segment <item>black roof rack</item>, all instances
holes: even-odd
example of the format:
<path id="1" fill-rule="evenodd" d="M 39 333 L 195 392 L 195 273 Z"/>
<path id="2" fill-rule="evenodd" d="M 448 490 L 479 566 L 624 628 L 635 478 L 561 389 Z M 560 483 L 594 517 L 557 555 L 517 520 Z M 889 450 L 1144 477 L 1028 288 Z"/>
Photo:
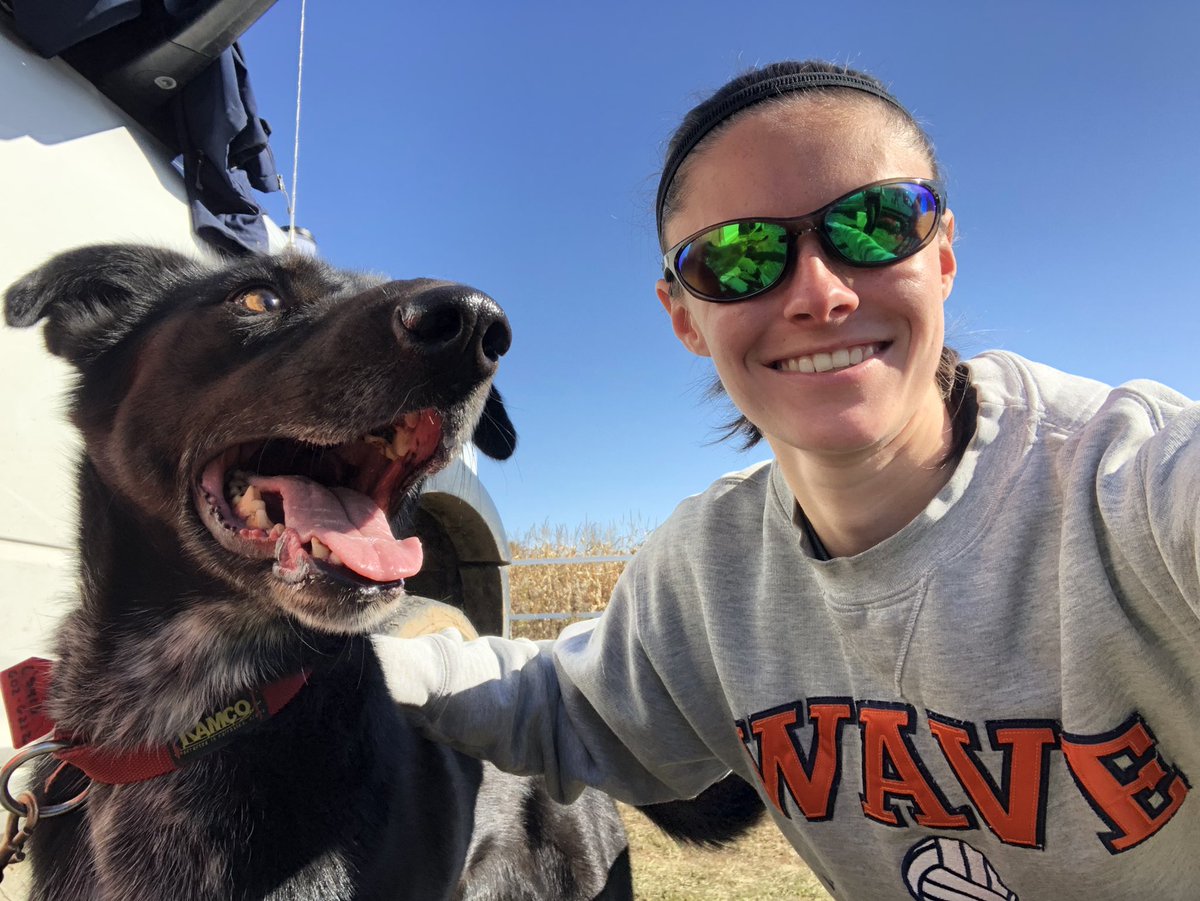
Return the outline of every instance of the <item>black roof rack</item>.
<path id="1" fill-rule="evenodd" d="M 176 144 L 175 129 L 165 106 L 171 97 L 233 44 L 276 0 L 203 0 L 130 4 L 141 13 L 73 43 L 71 30 L 80 27 L 55 0 L 0 0 L 4 11 L 13 13 L 18 32 L 44 55 L 59 55 L 136 121 L 169 146 Z M 80 3 L 69 4 L 78 18 Z M 68 44 L 59 51 L 55 43 Z"/>

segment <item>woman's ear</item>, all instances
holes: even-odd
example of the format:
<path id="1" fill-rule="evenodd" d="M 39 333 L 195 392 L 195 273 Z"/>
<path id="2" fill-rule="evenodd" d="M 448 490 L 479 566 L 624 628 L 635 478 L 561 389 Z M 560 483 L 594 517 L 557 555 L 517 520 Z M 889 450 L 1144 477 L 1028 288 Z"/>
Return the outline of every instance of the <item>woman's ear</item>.
<path id="1" fill-rule="evenodd" d="M 669 283 L 663 279 L 659 279 L 656 284 L 656 292 L 660 302 L 669 315 L 675 335 L 686 348 L 694 354 L 706 357 L 711 356 L 703 335 L 697 327 L 692 314 L 681 296 L 677 297 L 672 296 Z"/>
<path id="2" fill-rule="evenodd" d="M 953 247 L 955 231 L 955 220 L 952 212 L 947 208 L 942 218 L 938 238 L 939 259 L 943 294 L 943 302 L 947 299 L 951 292 L 957 270 L 957 263 Z"/>

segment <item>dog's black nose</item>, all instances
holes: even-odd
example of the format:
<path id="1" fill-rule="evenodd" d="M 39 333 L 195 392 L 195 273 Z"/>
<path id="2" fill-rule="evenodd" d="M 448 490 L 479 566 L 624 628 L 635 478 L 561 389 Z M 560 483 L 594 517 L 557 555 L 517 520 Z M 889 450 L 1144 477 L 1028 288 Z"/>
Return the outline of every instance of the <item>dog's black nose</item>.
<path id="1" fill-rule="evenodd" d="M 511 344 L 511 330 L 504 312 L 492 299 L 477 291 L 461 285 L 444 285 L 424 291 L 397 304 L 393 313 L 393 330 L 400 344 L 427 356 L 464 355 L 475 358 L 483 371 L 489 373 L 494 370 L 500 356 L 507 352 Z"/>

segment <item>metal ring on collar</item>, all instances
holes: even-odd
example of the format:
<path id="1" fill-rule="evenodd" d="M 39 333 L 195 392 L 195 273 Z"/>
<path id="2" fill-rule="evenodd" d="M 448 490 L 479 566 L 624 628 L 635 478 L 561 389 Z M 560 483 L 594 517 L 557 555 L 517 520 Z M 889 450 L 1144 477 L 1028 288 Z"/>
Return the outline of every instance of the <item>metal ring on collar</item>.
<path id="1" fill-rule="evenodd" d="M 9 787 L 9 782 L 18 769 L 26 763 L 36 758 L 49 755 L 71 746 L 69 742 L 51 739 L 48 734 L 40 740 L 33 742 L 18 750 L 12 759 L 0 769 L 0 804 L 9 811 L 20 817 L 26 817 L 29 811 L 25 805 L 12 796 Z M 39 807 L 39 816 L 44 818 L 60 815 L 75 809 L 85 801 L 90 789 L 86 787 L 73 798 L 61 803 Z"/>

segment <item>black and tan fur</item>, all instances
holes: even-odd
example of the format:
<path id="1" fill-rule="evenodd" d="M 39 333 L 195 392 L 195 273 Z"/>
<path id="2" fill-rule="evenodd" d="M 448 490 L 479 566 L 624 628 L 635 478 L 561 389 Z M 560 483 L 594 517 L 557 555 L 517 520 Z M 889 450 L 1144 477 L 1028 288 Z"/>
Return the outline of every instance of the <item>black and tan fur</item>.
<path id="1" fill-rule="evenodd" d="M 490 298 L 465 286 L 428 280 L 394 281 L 342 271 L 302 256 L 262 257 L 206 265 L 162 249 L 112 244 L 63 253 L 9 288 L 5 319 L 15 327 L 45 323 L 46 346 L 76 368 L 70 415 L 85 443 L 79 470 L 79 602 L 60 630 L 50 711 L 61 730 L 112 750 L 164 744 L 248 689 L 305 669 L 309 683 L 281 713 L 177 772 L 149 781 L 115 787 L 96 783 L 82 810 L 40 823 L 30 845 L 35 899 L 127 901 L 131 899 L 504 899 L 619 899 L 633 896 L 625 835 L 612 802 L 590 790 L 569 807 L 550 801 L 539 779 L 510 776 L 421 737 L 389 699 L 366 635 L 414 604 L 399 582 L 376 582 L 273 543 L 230 538 L 201 488 L 206 467 L 237 445 L 254 450 L 248 468 L 331 483 L 362 481 L 370 471 L 402 473 L 379 503 L 402 535 L 422 480 L 468 439 L 494 458 L 511 454 L 516 436 L 490 379 L 511 338 L 505 316 Z M 763 812 L 752 789 L 729 780 L 692 802 L 656 805 L 644 811 L 676 838 L 717 845 L 734 837 Z M 363 436 L 382 433 L 418 410 L 437 423 L 436 445 L 409 454 L 397 468 L 370 457 Z M 74 794 L 82 782 L 70 769 L 53 782 L 52 801 Z"/>
<path id="2" fill-rule="evenodd" d="M 78 370 L 70 414 L 85 443 L 79 472 L 81 599 L 60 631 L 51 712 L 62 730 L 113 749 L 168 743 L 203 715 L 253 687 L 308 668 L 308 684 L 280 714 L 178 772 L 118 788 L 95 783 L 81 811 L 41 823 L 30 845 L 35 899 L 253 899 L 630 898 L 626 837 L 610 801 L 590 792 L 568 807 L 550 801 L 537 779 L 511 777 L 420 737 L 389 701 L 365 634 L 398 614 L 409 601 L 400 584 L 377 584 L 305 563 L 280 577 L 276 560 L 233 552 L 216 539 L 198 511 L 196 485 L 204 465 L 231 445 L 261 441 L 275 471 L 293 465 L 331 478 L 325 457 L 415 410 L 436 410 L 442 426 L 438 447 L 391 491 L 388 512 L 402 524 L 421 478 L 470 438 L 496 457 L 511 452 L 513 433 L 490 379 L 511 338 L 503 314 L 490 298 L 462 286 L 424 280 L 399 282 L 347 273 L 298 255 L 204 265 L 167 251 L 135 246 L 102 246 L 64 253 L 16 284 L 6 294 L 8 324 L 25 327 L 44 320 L 46 345 Z M 76 790 L 78 773 L 57 779 L 56 795 Z"/>

